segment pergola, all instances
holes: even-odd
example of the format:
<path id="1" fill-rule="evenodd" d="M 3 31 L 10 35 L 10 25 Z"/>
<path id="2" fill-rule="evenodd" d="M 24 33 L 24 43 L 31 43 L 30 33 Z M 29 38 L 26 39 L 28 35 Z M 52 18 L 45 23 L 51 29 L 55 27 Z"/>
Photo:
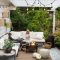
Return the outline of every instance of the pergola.
<path id="1" fill-rule="evenodd" d="M 52 30 L 54 34 L 55 30 L 55 9 L 60 6 L 60 0 L 8 0 L 4 1 L 6 0 L 1 0 L 0 3 L 0 8 L 1 6 L 5 7 L 3 6 L 8 6 L 9 7 L 10 6 L 9 10 L 16 10 L 15 9 L 15 7 L 28 7 L 26 8 L 31 7 L 35 8 L 33 7 L 39 7 L 48 8 L 49 6 L 50 10 L 48 10 L 53 12 L 53 29 Z M 13 5 L 13 6 L 12 7 L 12 5 Z M 27 8 L 27 10 L 28 10 L 28 9 Z M 10 12 L 11 11 L 9 11 L 9 12 Z"/>
<path id="2" fill-rule="evenodd" d="M 10 10 L 16 10 L 15 6 L 9 1 L 11 0 L 0 0 L 0 37 L 1 37 L 7 33 L 10 32 L 11 25 L 10 14 Z M 9 25 L 9 27 L 5 26 L 5 24 Z"/>
<path id="3" fill-rule="evenodd" d="M 10 21 L 10 10 L 16 10 L 16 7 L 27 7 L 28 8 L 28 7 L 33 7 L 34 8 L 34 7 L 43 7 L 43 8 L 50 8 L 50 10 L 49 11 L 51 11 L 53 14 L 52 14 L 52 17 L 53 17 L 53 29 L 52 30 L 53 31 L 53 34 L 55 32 L 55 9 L 60 6 L 60 0 L 0 0 L 0 16 L 1 18 L 0 19 L 2 19 L 2 20 L 0 20 L 0 21 L 4 21 L 6 19 L 7 21 Z M 2 26 L 4 26 L 4 22 L 1 23 L 0 25 L 1 27 L 0 28 L 1 29 L 0 34 L 1 35 L 2 32 L 4 35 L 3 30 L 5 31 L 5 30 L 9 28 L 7 28 L 5 29 L 5 26 L 4 29 L 1 29 Z M 4 17 L 2 17 L 3 15 L 2 13 L 6 14 L 4 16 L 5 16 L 5 18 Z M 9 16 L 8 18 L 7 16 Z M 8 15 L 6 16 L 6 15 Z M 27 10 L 28 10 L 28 9 Z M 5 12 L 5 13 L 4 12 Z M 7 18 L 7 19 L 6 18 Z M 9 20 L 8 19 L 9 19 Z M 2 25 L 2 26 L 1 26 Z M 10 28 L 9 29 L 10 29 Z"/>
<path id="4" fill-rule="evenodd" d="M 13 4 L 17 7 L 46 7 L 44 8 L 50 7 L 51 9 L 49 10 L 53 12 L 53 29 L 52 30 L 54 34 L 55 30 L 55 9 L 60 6 L 60 0 L 10 0 L 12 3 Z"/>

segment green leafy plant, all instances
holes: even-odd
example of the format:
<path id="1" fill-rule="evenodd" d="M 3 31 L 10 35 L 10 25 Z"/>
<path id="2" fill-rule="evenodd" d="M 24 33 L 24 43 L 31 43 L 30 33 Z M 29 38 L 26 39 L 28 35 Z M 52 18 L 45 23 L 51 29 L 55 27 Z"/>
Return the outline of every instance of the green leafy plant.
<path id="1" fill-rule="evenodd" d="M 13 45 L 13 41 L 7 40 L 5 40 L 4 43 L 4 48 L 6 53 L 10 53 L 14 44 Z"/>
<path id="2" fill-rule="evenodd" d="M 56 37 L 55 46 L 58 47 L 60 50 L 60 37 L 58 36 Z"/>
<path id="3" fill-rule="evenodd" d="M 60 31 L 57 31 L 54 33 L 55 37 L 55 46 L 59 48 L 60 50 Z"/>
<path id="4" fill-rule="evenodd" d="M 18 7 L 15 11 L 11 11 L 11 18 L 13 29 L 14 30 L 18 31 L 18 30 L 22 31 L 23 29 L 25 31 L 27 28 L 31 31 L 38 31 L 36 32 L 40 31 L 44 32 L 45 39 L 46 38 L 47 38 L 49 33 L 53 32 L 52 31 L 52 23 L 53 21 L 51 16 L 50 18 L 48 11 L 41 8 L 41 9 L 36 8 L 38 9 L 35 8 L 34 12 L 33 10 L 31 10 L 33 8 L 29 7 L 30 8 L 32 8 L 30 9 L 28 11 L 28 15 L 26 11 L 27 10 L 22 10 L 19 8 Z M 23 9 L 24 9 L 24 8 L 23 7 Z M 22 13 L 22 11 L 23 11 L 23 12 Z"/>
<path id="5" fill-rule="evenodd" d="M 52 19 L 50 19 L 49 14 L 47 11 L 48 10 L 44 10 L 41 8 L 42 9 L 38 9 L 38 8 L 33 11 L 32 9 L 31 11 L 32 7 L 29 7 L 28 15 L 26 11 L 27 10 L 22 10 L 19 8 L 18 7 L 15 11 L 11 11 L 11 18 L 13 29 L 14 30 L 26 30 L 27 28 L 32 31 L 43 31 L 43 32 L 47 30 L 48 32 L 52 31 Z M 24 9 L 23 7 L 22 9 Z M 31 8 L 31 9 L 30 10 L 30 8 Z"/>
<path id="6" fill-rule="evenodd" d="M 59 6 L 56 10 L 56 19 L 58 20 L 59 19 L 60 21 L 60 8 Z"/>

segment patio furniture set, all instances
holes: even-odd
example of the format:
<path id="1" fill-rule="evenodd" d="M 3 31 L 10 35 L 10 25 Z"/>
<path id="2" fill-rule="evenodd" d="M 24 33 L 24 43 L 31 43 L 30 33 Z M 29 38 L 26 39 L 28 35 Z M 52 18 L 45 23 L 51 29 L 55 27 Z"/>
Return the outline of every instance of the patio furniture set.
<path id="1" fill-rule="evenodd" d="M 37 51 L 37 47 L 42 46 L 45 42 L 45 41 L 44 37 L 43 32 L 29 32 L 29 37 L 27 34 L 26 36 L 26 31 L 22 31 L 18 32 L 11 31 L 11 36 L 14 40 L 18 40 L 19 43 L 20 41 L 20 47 L 23 48 L 25 47 L 26 49 L 26 53 L 29 49 L 31 52 L 31 50 L 35 51 L 33 50 Z M 29 38 L 26 38 L 27 35 Z M 22 40 L 22 41 L 21 42 L 21 40 Z"/>
<path id="2" fill-rule="evenodd" d="M 30 39 L 28 39 L 30 40 L 26 39 L 26 31 L 22 31 L 18 32 L 14 31 L 9 32 L 11 33 L 11 36 L 14 41 L 15 39 L 14 46 L 11 48 L 14 49 L 16 53 L 15 54 L 17 57 L 19 49 L 23 49 L 25 46 L 26 50 L 26 53 L 29 49 L 31 52 L 31 50 L 35 51 L 33 50 L 37 51 L 37 47 L 43 46 L 43 45 L 45 42 L 44 36 L 43 32 L 30 32 Z M 0 49 L 3 49 L 4 44 L 4 40 L 5 40 L 9 38 L 7 33 L 6 35 L 0 38 Z M 34 46 L 34 44 L 35 44 L 35 45 Z M 44 54 L 44 53 L 43 52 L 43 54 Z M 41 54 L 41 56 L 42 56 L 42 55 Z"/>
<path id="3" fill-rule="evenodd" d="M 48 49 L 40 48 L 39 47 L 38 52 L 34 52 L 33 55 L 33 57 L 39 60 L 42 59 L 46 59 L 50 58 L 50 50 Z"/>

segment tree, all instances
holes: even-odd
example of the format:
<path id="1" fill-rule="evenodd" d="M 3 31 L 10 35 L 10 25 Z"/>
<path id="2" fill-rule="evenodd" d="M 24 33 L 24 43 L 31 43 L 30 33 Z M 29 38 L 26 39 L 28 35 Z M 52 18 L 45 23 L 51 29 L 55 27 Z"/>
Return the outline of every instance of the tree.
<path id="1" fill-rule="evenodd" d="M 60 30 L 60 8 L 59 6 L 56 10 L 56 30 Z"/>
<path id="2" fill-rule="evenodd" d="M 11 18 L 13 25 L 14 29 L 15 27 L 14 31 L 15 29 L 18 30 L 16 29 L 21 30 L 26 30 L 27 28 L 31 30 L 32 31 L 42 31 L 46 33 L 44 34 L 47 34 L 51 32 L 52 30 L 52 19 L 50 19 L 49 15 L 47 11 L 47 10 L 40 9 L 40 10 L 37 9 L 33 11 L 34 10 L 29 10 L 27 15 L 26 10 L 23 14 L 20 9 L 21 8 L 17 8 L 17 10 L 16 11 L 12 11 L 11 14 Z"/>
<path id="3" fill-rule="evenodd" d="M 56 20 L 60 20 L 60 8 L 59 6 L 56 10 Z"/>
<path id="4" fill-rule="evenodd" d="M 18 7 L 15 11 L 11 11 L 11 19 L 14 31 L 15 30 L 24 30 L 28 27 L 26 27 L 27 23 L 27 19 L 25 18 L 25 14 L 22 14 L 19 8 Z"/>
<path id="5" fill-rule="evenodd" d="M 33 16 L 31 21 L 30 21 L 28 25 L 28 29 L 30 29 L 32 31 L 41 31 L 45 33 L 43 34 L 47 37 L 50 32 L 51 34 L 52 30 L 52 20 L 49 16 L 48 12 L 45 10 L 45 11 L 42 9 L 38 10 L 35 10 L 32 14 L 31 16 Z M 32 12 L 30 11 L 28 15 L 29 17 L 30 15 L 29 14 Z M 34 13 L 34 14 L 33 15 L 33 13 Z"/>

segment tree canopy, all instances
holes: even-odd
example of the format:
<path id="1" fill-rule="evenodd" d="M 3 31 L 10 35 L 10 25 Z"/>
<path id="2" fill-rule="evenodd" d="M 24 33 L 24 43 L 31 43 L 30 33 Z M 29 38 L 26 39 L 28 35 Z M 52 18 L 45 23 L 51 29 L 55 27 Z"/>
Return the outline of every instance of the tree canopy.
<path id="1" fill-rule="evenodd" d="M 46 33 L 47 34 L 51 32 L 52 32 L 52 20 L 49 16 L 49 12 L 48 14 L 47 10 L 39 9 L 40 10 L 37 9 L 33 11 L 34 10 L 30 9 L 27 14 L 26 11 L 26 10 L 22 12 L 23 11 L 19 8 L 18 7 L 15 11 L 11 11 L 11 19 L 13 27 L 13 30 L 24 30 L 29 29 L 31 31 L 42 31 Z"/>

